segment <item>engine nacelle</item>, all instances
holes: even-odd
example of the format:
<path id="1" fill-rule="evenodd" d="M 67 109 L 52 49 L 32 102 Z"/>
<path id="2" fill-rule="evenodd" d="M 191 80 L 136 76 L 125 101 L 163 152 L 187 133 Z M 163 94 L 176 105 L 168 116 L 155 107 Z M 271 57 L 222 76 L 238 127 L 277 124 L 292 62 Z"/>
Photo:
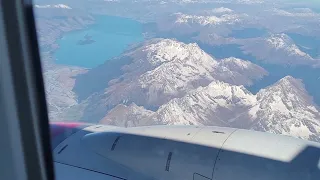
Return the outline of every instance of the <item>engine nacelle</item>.
<path id="1" fill-rule="evenodd" d="M 206 180 L 211 179 L 222 180 L 320 180 L 320 148 L 319 144 L 290 137 L 258 132 L 228 128 L 216 127 L 176 126 L 155 126 L 149 127 L 127 128 L 106 127 L 90 126 L 72 136 L 55 148 L 55 161 L 61 163 L 101 173 L 123 179 L 156 180 L 174 180 L 178 179 L 185 180 Z"/>

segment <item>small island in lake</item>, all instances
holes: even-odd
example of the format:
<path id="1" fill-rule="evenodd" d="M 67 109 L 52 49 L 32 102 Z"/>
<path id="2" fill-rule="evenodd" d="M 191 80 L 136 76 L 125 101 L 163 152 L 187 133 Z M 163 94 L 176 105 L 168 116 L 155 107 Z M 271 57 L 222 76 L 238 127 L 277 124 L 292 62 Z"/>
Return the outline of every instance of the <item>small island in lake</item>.
<path id="1" fill-rule="evenodd" d="M 92 39 L 92 36 L 91 36 L 87 34 L 85 35 L 83 40 L 80 40 L 76 43 L 79 45 L 84 45 L 91 44 L 95 42 L 96 41 Z"/>

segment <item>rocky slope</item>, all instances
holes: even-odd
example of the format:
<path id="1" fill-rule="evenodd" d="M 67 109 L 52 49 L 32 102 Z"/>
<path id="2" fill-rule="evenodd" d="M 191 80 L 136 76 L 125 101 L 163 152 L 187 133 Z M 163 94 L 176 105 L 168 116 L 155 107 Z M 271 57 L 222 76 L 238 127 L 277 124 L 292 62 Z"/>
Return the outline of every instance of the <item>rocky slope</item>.
<path id="1" fill-rule="evenodd" d="M 46 96 L 49 114 L 50 121 L 61 121 L 60 114 L 67 108 L 78 104 L 77 95 L 72 90 L 74 86 L 75 82 L 75 76 L 87 72 L 87 70 L 82 68 L 76 67 L 64 66 L 56 65 L 52 65 L 49 67 L 44 68 L 43 76 L 44 76 Z"/>
<path id="2" fill-rule="evenodd" d="M 85 68 L 76 67 L 60 65 L 54 63 L 55 60 L 53 54 L 58 47 L 57 40 L 62 37 L 64 33 L 84 28 L 94 23 L 93 17 L 81 11 L 64 4 L 35 4 L 34 9 L 36 18 L 35 19 L 37 27 L 37 32 L 42 63 L 46 94 L 49 114 L 50 120 L 54 121 L 57 120 L 62 121 L 60 114 L 67 108 L 78 104 L 76 93 L 72 91 L 75 82 L 75 76 L 87 72 Z"/>

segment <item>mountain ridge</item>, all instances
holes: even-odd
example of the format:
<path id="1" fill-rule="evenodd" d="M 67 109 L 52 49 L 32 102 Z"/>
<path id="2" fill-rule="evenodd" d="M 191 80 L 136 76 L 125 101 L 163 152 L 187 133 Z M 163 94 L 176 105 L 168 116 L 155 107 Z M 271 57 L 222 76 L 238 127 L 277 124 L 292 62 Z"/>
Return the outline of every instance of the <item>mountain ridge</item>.
<path id="1" fill-rule="evenodd" d="M 290 76 L 286 76 L 274 84 L 266 88 L 261 90 L 255 95 L 251 94 L 244 86 L 237 86 L 219 81 L 214 81 L 205 87 L 200 87 L 190 92 L 186 95 L 180 98 L 175 98 L 163 105 L 156 111 L 151 113 L 140 121 L 139 126 L 150 125 L 184 125 L 217 126 L 241 128 L 287 135 L 319 142 L 320 128 L 320 112 L 319 107 L 315 105 L 311 98 L 307 93 L 301 80 L 297 80 Z"/>
<path id="2" fill-rule="evenodd" d="M 172 39 L 152 39 L 128 51 L 122 56 L 114 60 L 113 62 L 120 63 L 124 60 L 129 59 L 125 64 L 110 67 L 109 65 L 112 61 L 109 61 L 105 64 L 93 69 L 77 78 L 75 88 L 83 90 L 89 84 L 98 83 L 99 89 L 87 97 L 82 104 L 87 104 L 83 119 L 99 120 L 110 110 L 118 104 L 123 104 L 127 105 L 133 102 L 148 109 L 155 110 L 172 99 L 178 97 L 182 97 L 188 92 L 202 86 L 206 86 L 213 81 L 218 80 L 238 85 L 252 85 L 254 80 L 257 80 L 268 74 L 263 68 L 248 61 L 241 60 L 236 58 L 230 58 L 221 60 L 217 60 L 206 53 L 195 43 L 186 44 Z M 108 72 L 113 71 L 118 73 L 114 75 Z M 94 84 L 89 89 L 96 89 Z M 102 79 L 98 82 L 91 79 Z M 80 89 L 80 84 L 83 84 Z M 103 75 L 101 78 L 99 74 Z"/>

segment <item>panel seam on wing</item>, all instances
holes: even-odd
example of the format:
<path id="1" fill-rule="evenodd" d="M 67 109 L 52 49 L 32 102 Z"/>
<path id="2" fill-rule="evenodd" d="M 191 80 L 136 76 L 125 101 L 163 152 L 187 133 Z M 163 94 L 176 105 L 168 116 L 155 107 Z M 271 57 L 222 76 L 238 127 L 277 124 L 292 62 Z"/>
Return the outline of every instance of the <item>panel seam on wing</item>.
<path id="1" fill-rule="evenodd" d="M 221 151 L 224 145 L 231 135 L 237 131 L 238 130 L 240 129 L 236 129 L 231 133 L 230 133 L 226 139 L 225 139 L 220 148 L 217 154 L 214 164 L 212 174 L 212 178 L 211 179 L 213 180 L 214 176 L 215 167 Z"/>

